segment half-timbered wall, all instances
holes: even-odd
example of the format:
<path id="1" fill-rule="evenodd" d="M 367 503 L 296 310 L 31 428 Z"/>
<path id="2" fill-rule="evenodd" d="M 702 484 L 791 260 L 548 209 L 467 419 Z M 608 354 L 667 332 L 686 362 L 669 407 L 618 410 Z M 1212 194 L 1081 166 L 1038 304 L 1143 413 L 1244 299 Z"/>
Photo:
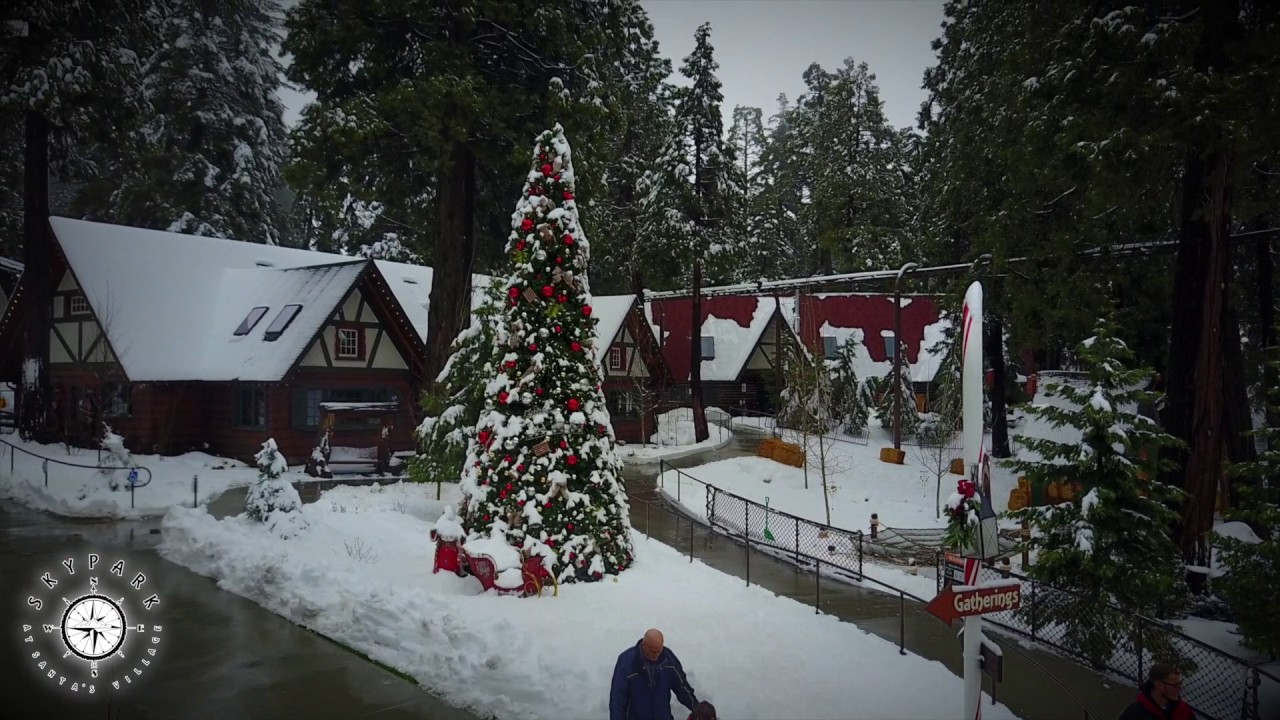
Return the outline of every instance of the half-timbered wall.
<path id="1" fill-rule="evenodd" d="M 104 336 L 94 311 L 104 318 L 104 322 L 110 322 L 110 308 L 90 308 L 86 298 L 70 272 L 65 272 L 54 294 L 52 312 L 52 327 L 50 333 L 50 364 L 115 364 L 116 360 Z"/>
<path id="2" fill-rule="evenodd" d="M 300 366 L 312 368 L 407 370 L 408 366 L 367 301 L 361 288 L 356 286 L 348 295 L 301 360 Z"/>

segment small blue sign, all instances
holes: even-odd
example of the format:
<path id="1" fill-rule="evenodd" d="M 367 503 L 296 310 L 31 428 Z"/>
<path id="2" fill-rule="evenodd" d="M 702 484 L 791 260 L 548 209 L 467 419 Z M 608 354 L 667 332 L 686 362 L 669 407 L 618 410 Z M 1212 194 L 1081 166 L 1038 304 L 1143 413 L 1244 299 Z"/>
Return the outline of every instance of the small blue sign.
<path id="1" fill-rule="evenodd" d="M 136 486 L 138 478 L 138 471 L 136 468 L 131 470 L 128 475 L 128 482 L 130 486 Z"/>

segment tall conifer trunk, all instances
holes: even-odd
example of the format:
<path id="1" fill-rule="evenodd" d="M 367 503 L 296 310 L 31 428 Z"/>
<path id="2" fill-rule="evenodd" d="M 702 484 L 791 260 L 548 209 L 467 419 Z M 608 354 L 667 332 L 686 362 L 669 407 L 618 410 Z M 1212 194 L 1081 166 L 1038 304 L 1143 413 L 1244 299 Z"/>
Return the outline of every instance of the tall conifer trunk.
<path id="1" fill-rule="evenodd" d="M 696 442 L 703 442 L 709 438 L 709 432 L 703 400 L 700 368 L 702 359 L 701 340 L 700 330 L 701 326 L 701 302 L 702 260 L 695 260 L 693 270 L 692 287 L 690 337 L 690 373 L 689 380 Z"/>
<path id="2" fill-rule="evenodd" d="M 429 298 L 426 372 L 422 382 L 425 389 L 431 389 L 450 355 L 452 342 L 469 321 L 472 269 L 475 253 L 474 228 L 475 176 L 475 160 L 469 149 L 459 144 L 438 178 L 436 204 L 436 226 L 437 234 L 432 256 L 433 277 Z"/>
<path id="3" fill-rule="evenodd" d="M 49 360 L 52 302 L 52 255 L 50 243 L 48 183 L 49 165 L 48 157 L 49 125 L 45 117 L 38 112 L 27 111 L 25 115 L 24 181 L 24 270 L 22 280 L 25 290 L 24 367 L 18 402 L 20 432 L 25 439 L 48 440 L 52 396 L 49 378 Z"/>

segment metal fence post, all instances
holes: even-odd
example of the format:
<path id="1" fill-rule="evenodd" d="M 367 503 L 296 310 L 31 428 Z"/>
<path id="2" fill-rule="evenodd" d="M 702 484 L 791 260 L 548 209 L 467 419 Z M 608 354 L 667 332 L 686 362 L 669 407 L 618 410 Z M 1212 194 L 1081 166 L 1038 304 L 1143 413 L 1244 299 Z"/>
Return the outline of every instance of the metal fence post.
<path id="1" fill-rule="evenodd" d="M 901 590 L 899 591 L 900 605 L 899 609 L 900 619 L 900 655 L 906 655 L 905 646 L 905 597 Z"/>
<path id="2" fill-rule="evenodd" d="M 1144 681 L 1145 676 L 1143 651 L 1142 632 L 1142 624 L 1139 620 L 1134 642 L 1138 666 L 1137 682 L 1141 685 Z"/>
<path id="3" fill-rule="evenodd" d="M 1036 602 L 1037 595 L 1036 590 L 1038 584 L 1033 579 L 1030 583 L 1031 588 L 1030 617 L 1031 615 L 1030 630 L 1031 638 L 1033 642 L 1037 641 L 1037 629 L 1039 622 L 1039 611 Z"/>
<path id="4" fill-rule="evenodd" d="M 689 524 L 690 559 L 690 563 L 692 563 L 694 558 L 694 523 L 692 519 L 690 519 Z"/>
<path id="5" fill-rule="evenodd" d="M 650 503 L 644 503 L 645 507 L 645 532 L 646 536 L 650 536 Z"/>
<path id="6" fill-rule="evenodd" d="M 750 570 L 751 566 L 750 561 L 751 542 L 746 527 L 746 516 L 750 506 L 744 503 L 744 548 L 746 557 L 745 562 L 745 577 L 747 586 L 750 587 Z"/>
<path id="7" fill-rule="evenodd" d="M 193 509 L 198 507 L 198 475 L 193 475 Z"/>
<path id="8" fill-rule="evenodd" d="M 133 483 L 130 483 L 131 510 L 135 508 L 135 487 Z"/>
<path id="9" fill-rule="evenodd" d="M 799 549 L 800 539 L 800 522 L 798 516 L 795 520 L 795 552 L 797 565 L 800 561 L 800 553 Z"/>
<path id="10" fill-rule="evenodd" d="M 858 539 L 858 571 L 860 579 L 864 577 L 864 569 L 863 565 L 864 549 L 863 545 L 864 539 L 864 535 L 859 530 Z"/>
<path id="11" fill-rule="evenodd" d="M 815 614 L 820 614 L 820 586 L 821 568 L 822 562 L 820 558 L 815 558 Z"/>
<path id="12" fill-rule="evenodd" d="M 44 483 L 47 490 L 48 487 L 48 460 L 44 459 L 42 462 L 42 467 L 44 478 Z"/>

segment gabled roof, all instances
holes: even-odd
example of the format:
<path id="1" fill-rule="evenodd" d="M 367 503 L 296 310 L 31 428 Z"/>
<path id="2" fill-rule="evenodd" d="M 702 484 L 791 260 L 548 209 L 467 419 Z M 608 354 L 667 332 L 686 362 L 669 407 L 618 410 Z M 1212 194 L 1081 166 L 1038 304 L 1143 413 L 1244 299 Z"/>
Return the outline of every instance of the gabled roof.
<path id="1" fill-rule="evenodd" d="M 824 337 L 834 337 L 839 344 L 851 340 L 858 343 L 855 369 L 859 378 L 882 377 L 890 372 L 893 362 L 883 338 L 894 336 L 894 299 L 891 295 L 850 293 L 802 295 L 798 304 L 800 335 L 808 347 L 821 351 Z M 943 358 L 930 350 L 943 340 L 949 321 L 941 316 L 936 296 L 904 295 L 901 300 L 901 322 L 902 340 L 906 346 L 905 358 L 911 367 L 913 381 L 928 382 L 933 380 Z"/>
<path id="2" fill-rule="evenodd" d="M 737 379 L 772 319 L 776 317 L 783 324 L 788 335 L 794 335 L 773 298 L 749 296 L 718 296 L 701 299 L 701 320 L 698 336 L 715 337 L 715 359 L 701 361 L 701 377 L 703 381 L 733 381 Z M 646 313 L 656 336 L 661 339 L 664 355 L 676 382 L 688 382 L 690 368 L 691 316 L 691 300 L 687 298 L 650 301 L 646 306 Z"/>
<path id="3" fill-rule="evenodd" d="M 636 302 L 636 297 L 632 295 L 618 295 L 616 296 L 594 296 L 591 301 L 592 314 L 596 319 L 594 346 L 596 350 L 598 361 L 603 363 L 607 355 L 607 349 L 617 336 L 622 328 L 628 313 Z"/>
<path id="4" fill-rule="evenodd" d="M 134 382 L 191 381 L 278 381 L 284 377 L 367 268 L 370 261 L 338 255 L 231 240 L 194 236 L 54 217 L 49 220 L 57 241 L 127 377 Z M 265 336 L 287 305 L 301 305 L 278 338 L 268 342 Z M 245 335 L 233 334 L 255 307 L 267 308 Z"/>
<path id="5" fill-rule="evenodd" d="M 433 269 L 429 267 L 375 259 L 374 263 L 385 278 L 393 294 L 423 342 L 427 342 L 428 327 L 429 297 L 432 285 Z M 473 311 L 482 304 L 487 285 L 495 281 L 494 277 L 478 274 L 472 274 L 472 286 L 471 309 Z"/>

